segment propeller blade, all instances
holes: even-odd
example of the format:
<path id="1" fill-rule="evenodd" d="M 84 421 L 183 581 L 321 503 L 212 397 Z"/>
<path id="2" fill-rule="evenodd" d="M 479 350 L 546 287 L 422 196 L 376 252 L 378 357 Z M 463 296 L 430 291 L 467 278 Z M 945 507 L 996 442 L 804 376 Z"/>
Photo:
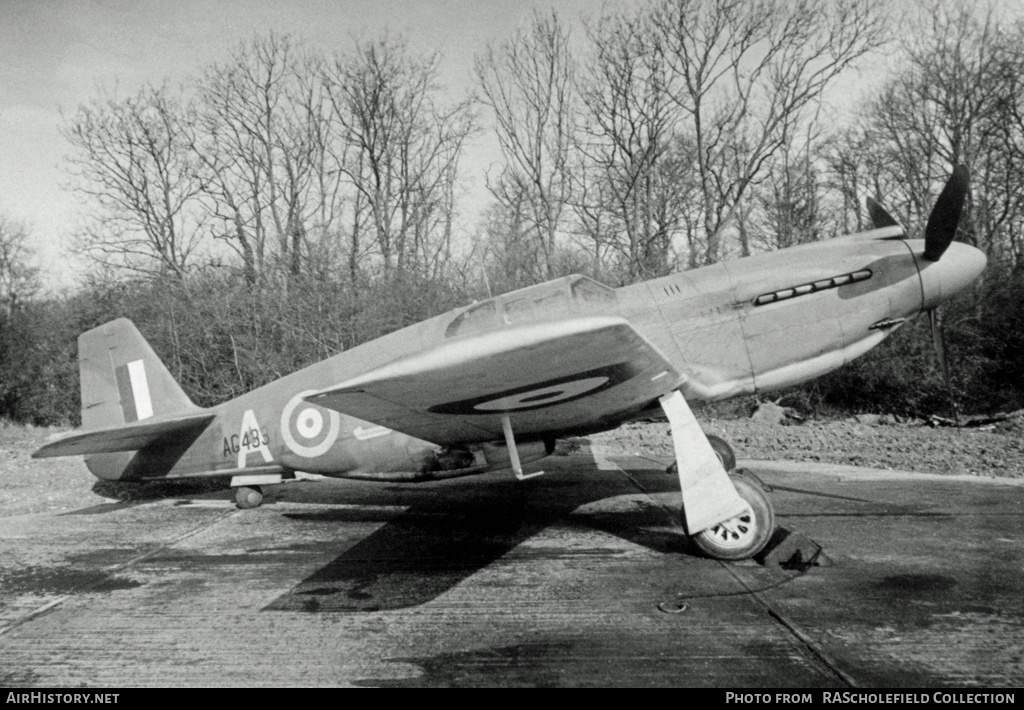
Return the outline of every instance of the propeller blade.
<path id="1" fill-rule="evenodd" d="M 933 261 L 938 261 L 954 239 L 969 185 L 969 173 L 965 166 L 957 165 L 938 198 L 929 217 L 925 231 L 925 245 L 924 258 Z"/>
<path id="2" fill-rule="evenodd" d="M 948 370 L 946 360 L 943 335 L 940 326 L 938 316 L 935 308 L 928 311 L 929 321 L 933 342 L 940 367 L 946 380 L 948 381 Z"/>
<path id="3" fill-rule="evenodd" d="M 877 229 L 894 226 L 899 226 L 897 220 L 878 202 L 869 196 L 866 199 L 866 207 L 873 225 Z"/>
<path id="4" fill-rule="evenodd" d="M 929 321 L 934 345 L 954 416 L 954 420 L 958 429 L 960 428 L 959 411 L 953 391 L 945 350 L 944 335 L 937 309 L 928 310 Z"/>

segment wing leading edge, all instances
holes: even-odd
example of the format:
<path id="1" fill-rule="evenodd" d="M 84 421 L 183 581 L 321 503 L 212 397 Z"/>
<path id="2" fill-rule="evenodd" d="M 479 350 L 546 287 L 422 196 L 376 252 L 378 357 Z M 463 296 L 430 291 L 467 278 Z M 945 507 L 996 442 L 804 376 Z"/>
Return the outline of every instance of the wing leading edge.
<path id="1" fill-rule="evenodd" d="M 306 397 L 308 401 L 441 445 L 502 439 L 502 415 L 510 415 L 518 438 L 614 426 L 629 414 L 644 408 L 677 385 L 679 375 L 666 358 L 622 317 L 589 317 L 515 327 L 453 341 L 395 361 Z"/>

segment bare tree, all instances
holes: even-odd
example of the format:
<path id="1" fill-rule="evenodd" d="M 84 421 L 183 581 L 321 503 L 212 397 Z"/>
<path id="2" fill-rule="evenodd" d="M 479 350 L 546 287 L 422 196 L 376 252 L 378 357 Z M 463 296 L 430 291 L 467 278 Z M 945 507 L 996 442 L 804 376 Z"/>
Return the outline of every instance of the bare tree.
<path id="1" fill-rule="evenodd" d="M 556 265 L 554 254 L 546 255 L 543 251 L 544 243 L 538 239 L 532 219 L 535 214 L 523 194 L 509 193 L 508 200 L 492 202 L 484 212 L 479 233 L 474 240 L 475 246 L 482 251 L 476 255 L 484 271 L 487 289 L 493 293 L 501 293 L 538 283 L 545 280 Z"/>
<path id="2" fill-rule="evenodd" d="M 933 148 L 930 161 L 918 163 L 918 175 L 927 188 L 944 179 L 948 166 L 963 163 L 972 171 L 972 187 L 969 207 L 960 237 L 980 247 L 997 260 L 1009 265 L 1021 263 L 1024 220 L 1024 195 L 1019 178 L 1024 170 L 1024 155 L 1020 150 L 1024 137 L 1020 120 L 1014 120 L 1015 107 L 1020 107 L 1019 77 L 1024 68 L 1024 54 L 1020 52 L 1021 24 L 1011 28 L 1000 25 L 991 6 L 985 12 L 974 6 L 939 3 L 932 14 L 932 29 L 929 40 L 915 42 L 910 51 L 911 70 L 907 76 L 916 105 L 910 107 L 919 118 L 916 123 L 919 140 Z"/>
<path id="3" fill-rule="evenodd" d="M 78 238 L 79 247 L 96 262 L 119 269 L 184 278 L 208 229 L 198 204 L 202 183 L 192 146 L 192 123 L 188 108 L 170 95 L 166 87 L 148 87 L 127 100 L 96 100 L 80 107 L 63 132 L 76 151 L 69 159 L 74 178 L 73 189 L 95 207 L 93 223 Z"/>
<path id="4" fill-rule="evenodd" d="M 807 124 L 825 92 L 853 63 L 888 40 L 878 0 L 801 0 L 795 3 L 745 2 L 738 0 L 662 0 L 637 12 L 606 15 L 589 29 L 592 56 L 579 82 L 582 106 L 576 150 L 581 162 L 573 168 L 574 190 L 571 196 L 577 229 L 593 240 L 595 254 L 603 250 L 618 253 L 623 281 L 664 273 L 676 265 L 678 249 L 685 243 L 690 267 L 716 262 L 724 255 L 725 226 L 736 219 L 741 255 L 752 253 L 752 227 L 763 218 L 763 201 L 750 194 L 769 174 Z"/>
<path id="5" fill-rule="evenodd" d="M 203 164 L 204 190 L 209 211 L 219 225 L 217 235 L 241 255 L 245 277 L 251 285 L 267 274 L 270 260 L 276 257 L 288 275 L 299 275 L 311 230 L 321 237 L 336 229 L 340 211 L 338 169 L 334 156 L 331 129 L 319 81 L 321 59 L 303 51 L 287 36 L 270 34 L 239 46 L 226 64 L 210 66 L 199 83 L 197 97 L 199 108 L 196 153 Z"/>
<path id="6" fill-rule="evenodd" d="M 938 190 L 954 164 L 966 164 L 971 172 L 972 186 L 967 212 L 961 222 L 960 237 L 984 249 L 993 261 L 1011 266 L 1024 263 L 1024 193 L 1019 184 L 1024 168 L 1024 125 L 1020 120 L 1020 77 L 1024 71 L 1024 53 L 1020 49 L 1024 26 L 1000 24 L 993 11 L 942 1 L 931 6 L 919 30 L 911 34 L 902 66 L 872 102 L 860 142 L 872 148 L 860 160 L 865 182 L 879 186 L 880 198 L 909 226 L 923 224 Z M 856 158 L 851 154 L 846 162 L 852 165 Z"/>
<path id="7" fill-rule="evenodd" d="M 505 162 L 502 172 L 488 187 L 505 209 L 516 210 L 525 204 L 528 210 L 517 214 L 527 221 L 527 230 L 518 236 L 537 242 L 541 278 L 551 278 L 557 237 L 562 226 L 563 214 L 571 194 L 570 163 L 576 106 L 575 85 L 576 66 L 572 58 L 569 33 L 553 10 L 550 15 L 535 13 L 529 26 L 520 30 L 510 39 L 496 46 L 492 44 L 475 62 L 475 73 L 485 102 L 494 112 L 496 132 Z"/>
<path id="8" fill-rule="evenodd" d="M 13 317 L 16 311 L 39 292 L 41 286 L 38 269 L 31 264 L 32 252 L 28 245 L 29 232 L 24 224 L 0 215 L 0 306 L 8 318 Z"/>
<path id="9" fill-rule="evenodd" d="M 678 110 L 669 94 L 668 66 L 663 48 L 646 17 L 611 16 L 602 18 L 589 32 L 594 54 L 585 78 L 581 82 L 581 96 L 585 110 L 575 146 L 582 161 L 573 171 L 576 192 L 573 202 L 580 225 L 596 243 L 607 246 L 617 253 L 624 282 L 666 273 L 672 263 L 671 244 L 680 222 L 689 185 L 686 168 L 690 147 L 685 138 L 677 135 Z"/>
<path id="10" fill-rule="evenodd" d="M 770 160 L 784 146 L 787 137 L 806 118 L 805 109 L 820 100 L 826 89 L 858 59 L 887 42 L 886 19 L 877 0 L 798 0 L 792 3 L 748 2 L 741 0 L 661 0 L 651 14 L 651 23 L 663 47 L 668 67 L 669 94 L 685 117 L 682 129 L 695 143 L 696 171 L 700 183 L 705 245 L 697 263 L 712 263 L 721 257 L 720 231 L 734 206 L 743 200 L 751 186 L 764 177 Z M 743 253 L 749 253 L 749 247 L 741 244 Z"/>
<path id="11" fill-rule="evenodd" d="M 477 128 L 468 100 L 445 106 L 441 101 L 438 80 L 440 55 L 435 54 L 420 58 L 411 56 L 405 42 L 387 36 L 380 40 L 359 43 L 353 53 L 337 58 L 321 75 L 343 150 L 338 166 L 353 195 L 349 200 L 352 256 L 373 244 L 383 271 L 423 271 L 447 254 L 453 230 L 457 169 L 467 139 Z"/>
<path id="12" fill-rule="evenodd" d="M 824 142 L 815 123 L 808 126 L 807 134 L 799 140 L 788 137 L 768 167 L 766 180 L 750 192 L 757 207 L 754 225 L 742 224 L 746 228 L 754 226 L 755 236 L 740 239 L 749 248 L 757 246 L 771 250 L 819 240 L 834 234 L 840 228 L 835 214 L 828 204 L 830 188 L 827 175 L 828 163 L 820 158 L 825 155 Z"/>

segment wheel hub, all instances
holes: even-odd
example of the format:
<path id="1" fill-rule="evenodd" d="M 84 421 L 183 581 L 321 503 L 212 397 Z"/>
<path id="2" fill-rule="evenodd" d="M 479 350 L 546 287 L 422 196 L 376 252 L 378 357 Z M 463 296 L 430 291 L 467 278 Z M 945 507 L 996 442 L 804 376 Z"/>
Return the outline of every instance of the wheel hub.
<path id="1" fill-rule="evenodd" d="M 719 546 L 733 548 L 741 547 L 749 543 L 752 538 L 757 534 L 757 527 L 755 517 L 750 508 L 739 515 L 724 521 L 707 530 L 704 534 L 714 539 Z"/>

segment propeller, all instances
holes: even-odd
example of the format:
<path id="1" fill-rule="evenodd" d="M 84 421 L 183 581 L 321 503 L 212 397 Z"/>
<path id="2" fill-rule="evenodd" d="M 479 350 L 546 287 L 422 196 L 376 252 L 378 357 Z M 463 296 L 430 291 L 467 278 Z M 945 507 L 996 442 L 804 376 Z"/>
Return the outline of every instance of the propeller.
<path id="1" fill-rule="evenodd" d="M 929 261 L 938 262 L 951 244 L 956 234 L 969 186 L 969 173 L 965 165 L 956 165 L 934 205 L 925 228 L 925 247 L 922 257 Z M 936 307 L 928 310 L 929 321 L 934 346 L 953 411 L 956 424 L 959 429 L 959 411 L 954 394 L 946 355 L 942 323 Z M 895 226 L 899 224 L 884 207 L 869 196 L 865 203 L 874 228 Z"/>
<path id="2" fill-rule="evenodd" d="M 966 166 L 959 164 L 954 167 L 951 175 L 935 203 L 925 229 L 925 247 L 923 258 L 935 262 L 939 261 L 955 237 L 969 185 L 969 174 Z M 960 425 L 958 407 L 953 391 L 945 348 L 945 341 L 941 318 L 936 307 L 928 311 L 933 341 L 954 416 L 954 420 L 958 429 Z"/>
<path id="3" fill-rule="evenodd" d="M 925 231 L 925 250 L 922 257 L 931 261 L 939 261 L 941 257 L 955 237 L 969 185 L 969 174 L 965 165 L 957 165 L 938 198 L 929 217 Z"/>
<path id="4" fill-rule="evenodd" d="M 866 206 L 873 225 L 876 229 L 900 225 L 897 221 L 883 206 L 871 197 L 869 195 L 866 199 Z"/>
<path id="5" fill-rule="evenodd" d="M 960 429 L 959 408 L 953 391 L 946 353 L 944 333 L 937 307 L 928 311 L 929 322 L 934 346 L 953 413 L 956 427 Z"/>
<path id="6" fill-rule="evenodd" d="M 951 175 L 939 196 L 929 216 L 925 231 L 925 247 L 923 258 L 933 261 L 939 261 L 955 237 L 969 185 L 969 174 L 966 166 L 959 164 L 954 167 Z M 947 391 L 953 411 L 956 425 L 958 429 L 960 425 L 958 407 L 954 396 L 945 348 L 944 330 L 937 308 L 929 310 L 929 320 L 934 344 Z"/>

